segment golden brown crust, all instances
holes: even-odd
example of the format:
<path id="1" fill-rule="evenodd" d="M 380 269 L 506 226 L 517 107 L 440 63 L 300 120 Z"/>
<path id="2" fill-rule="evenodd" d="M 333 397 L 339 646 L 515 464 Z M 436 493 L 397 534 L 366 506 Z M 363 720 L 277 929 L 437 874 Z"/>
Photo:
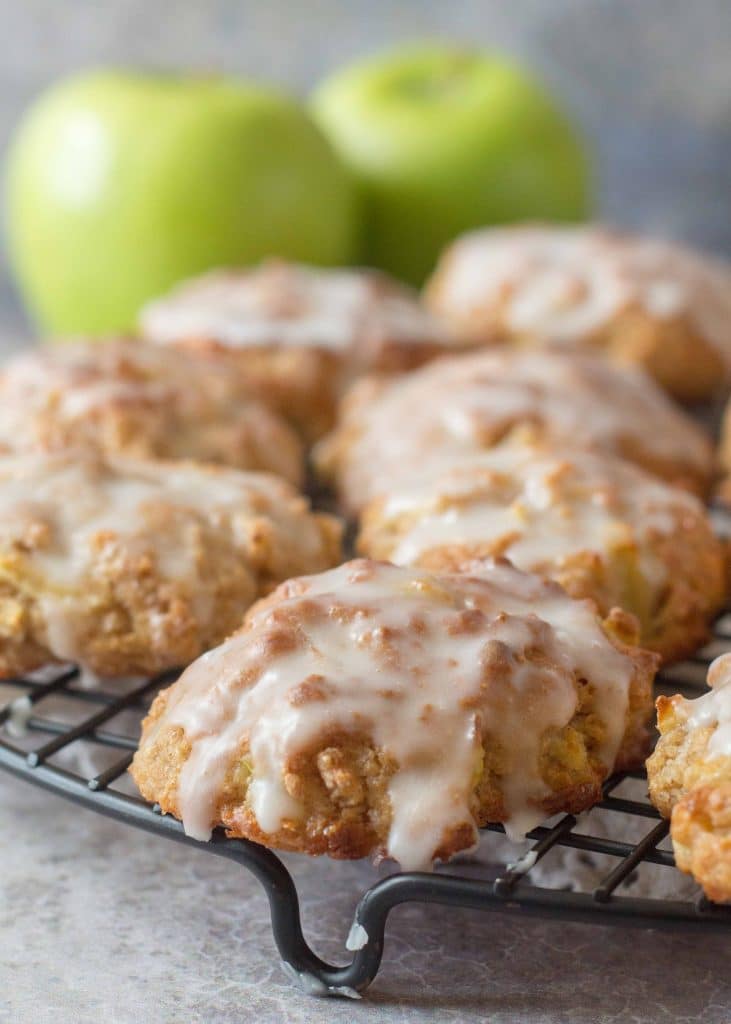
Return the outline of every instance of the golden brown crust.
<path id="1" fill-rule="evenodd" d="M 387 752 L 349 736 L 335 734 L 323 739 L 322 745 L 287 765 L 287 791 L 306 805 L 306 817 L 284 822 L 280 830 L 264 832 L 246 801 L 246 765 L 249 751 L 243 744 L 237 755 L 238 769 L 229 772 L 213 813 L 216 821 L 233 838 L 246 838 L 274 849 L 353 860 L 383 854 L 391 821 L 386 787 L 395 767 Z M 535 806 L 547 818 L 559 813 L 581 814 L 601 799 L 605 770 L 592 755 L 591 742 L 577 721 L 547 743 L 544 777 L 552 792 Z M 143 797 L 159 804 L 163 812 L 182 818 L 177 785 L 180 768 L 191 751 L 181 730 L 175 735 L 166 734 L 135 757 L 131 771 Z M 492 747 L 485 755 L 485 771 L 475 786 L 472 810 L 479 827 L 505 820 L 506 812 L 499 778 L 500 750 Z M 460 851 L 473 845 L 473 831 L 467 827 L 445 833 L 434 858 L 446 861 Z M 643 730 L 617 763 L 617 770 L 638 768 L 647 752 L 647 731 Z M 164 706 L 153 706 L 146 722 L 148 729 L 161 716 Z M 642 698 L 646 711 L 649 689 Z"/>
<path id="2" fill-rule="evenodd" d="M 323 350 L 272 346 L 266 348 L 249 346 L 243 352 L 221 344 L 215 338 L 197 337 L 179 341 L 170 347 L 174 350 L 188 351 L 206 359 L 213 367 L 224 369 L 236 382 L 241 391 L 288 421 L 308 444 L 317 440 L 333 427 L 341 376 L 341 362 L 337 355 Z"/>
<path id="3" fill-rule="evenodd" d="M 287 790 L 307 807 L 306 818 L 285 822 L 277 832 L 263 832 L 246 801 L 248 747 L 243 743 L 236 756 L 236 767 L 228 773 L 213 815 L 230 837 L 247 838 L 275 849 L 353 860 L 383 852 L 391 820 L 386 787 L 395 767 L 387 752 L 349 736 L 335 734 L 324 738 L 318 746 L 287 765 Z M 601 799 L 605 770 L 592 751 L 600 733 L 591 716 L 578 713 L 574 721 L 563 731 L 547 738 L 543 772 L 552 793 L 536 805 L 546 818 L 558 813 L 580 814 Z M 182 818 L 177 786 L 180 770 L 191 750 L 181 729 L 164 734 L 136 754 L 131 771 L 143 797 L 159 804 L 164 812 Z M 650 744 L 647 723 L 652 671 L 652 662 L 637 671 L 632 690 L 632 714 L 616 764 L 617 771 L 639 768 Z M 506 812 L 500 781 L 500 748 L 494 743 L 483 750 L 484 769 L 474 789 L 473 812 L 480 827 L 505 820 Z M 472 830 L 462 830 L 445 836 L 436 857 L 444 861 L 473 844 Z M 155 700 L 144 726 L 148 730 L 163 715 L 167 690 Z"/>
<path id="4" fill-rule="evenodd" d="M 276 472 L 298 486 L 303 480 L 304 454 L 301 442 L 284 420 L 243 390 L 225 368 L 191 353 L 177 352 L 133 340 L 116 340 L 68 344 L 24 353 L 9 361 L 0 373 L 0 451 L 57 451 L 72 447 L 138 458 L 193 458 L 249 470 Z"/>
<path id="5" fill-rule="evenodd" d="M 601 350 L 611 359 L 621 365 L 639 365 L 668 392 L 680 401 L 692 403 L 706 400 L 719 392 L 721 386 L 719 382 L 727 379 L 728 367 L 720 351 L 701 334 L 687 315 L 679 315 L 658 320 L 636 306 L 624 311 L 588 342 L 589 347 Z"/>
<path id="6" fill-rule="evenodd" d="M 272 260 L 250 270 L 216 271 L 178 286 L 171 294 L 149 304 L 141 313 L 142 334 L 160 344 L 193 349 L 226 366 L 244 389 L 292 421 L 309 443 L 316 440 L 333 426 L 337 401 L 346 383 L 364 372 L 394 373 L 412 369 L 449 350 L 462 348 L 443 326 L 420 306 L 417 293 L 375 270 L 323 270 Z"/>
<path id="7" fill-rule="evenodd" d="M 448 321 L 459 336 L 479 345 L 506 343 L 532 348 L 554 345 L 603 352 L 617 364 L 641 366 L 666 390 L 683 402 L 703 401 L 719 393 L 729 375 L 728 291 L 731 274 L 725 265 L 679 246 L 622 235 L 597 225 L 577 229 L 534 226 L 488 231 L 463 238 L 447 249 L 425 291 L 426 305 Z M 481 283 L 475 270 L 482 266 Z M 525 302 L 531 307 L 526 319 Z"/>
<path id="8" fill-rule="evenodd" d="M 686 703 L 679 695 L 671 698 L 660 696 L 657 701 L 658 725 L 662 737 L 647 763 L 648 779 L 651 799 L 663 816 L 671 819 L 671 833 L 677 866 L 683 871 L 692 875 L 701 885 L 709 898 L 715 901 L 731 900 L 731 756 L 710 754 L 708 747 L 716 725 L 694 725 L 688 721 Z"/>
<path id="9" fill-rule="evenodd" d="M 316 571 L 340 561 L 340 525 L 329 516 L 310 514 L 305 500 L 278 478 L 191 464 L 119 460 L 107 463 L 80 451 L 65 455 L 17 457 L 0 461 L 0 481 L 4 493 L 0 532 L 0 677 L 10 677 L 50 662 L 74 660 L 101 676 L 150 674 L 189 662 L 239 626 L 243 612 L 258 597 L 292 572 Z"/>
<path id="10" fill-rule="evenodd" d="M 618 606 L 635 615 L 640 624 L 640 642 L 668 662 L 686 657 L 708 639 L 710 623 L 726 599 L 726 554 L 701 504 L 611 457 L 576 452 L 559 455 L 532 446 L 510 445 L 480 457 L 450 462 L 414 485 L 408 482 L 368 504 L 362 512 L 356 547 L 361 555 L 421 566 L 437 573 L 465 572 L 475 560 L 505 555 L 520 568 L 552 577 L 573 597 L 593 599 L 603 617 Z"/>
<path id="11" fill-rule="evenodd" d="M 52 593 L 44 580 L 32 580 L 24 575 L 24 566 L 6 559 L 0 566 L 4 578 L 0 601 L 0 677 L 8 678 L 56 661 L 76 660 L 93 673 L 103 676 L 149 675 L 190 662 L 208 647 L 222 640 L 238 623 L 242 610 L 256 598 L 256 584 L 249 569 L 243 564 L 231 565 L 233 551 L 226 545 L 213 545 L 209 536 L 205 540 L 209 579 L 206 590 L 184 587 L 158 577 L 152 556 L 134 559 L 119 551 L 108 550 L 96 570 L 93 582 L 87 580 L 83 597 L 70 590 L 67 595 Z M 212 622 L 201 621 L 196 608 L 204 600 L 212 600 L 217 618 Z M 68 621 L 62 620 L 64 604 L 69 604 Z M 68 629 L 69 633 L 60 640 L 60 634 Z"/>
<path id="12" fill-rule="evenodd" d="M 534 360 L 520 353 L 498 352 L 438 359 L 428 367 L 402 378 L 366 377 L 356 382 L 341 401 L 337 428 L 317 444 L 312 454 L 317 476 L 336 489 L 342 510 L 353 517 L 370 501 L 393 492 L 414 474 L 447 457 L 462 458 L 511 442 L 564 449 L 568 445 L 628 460 L 660 479 L 705 497 L 715 472 L 714 447 L 697 425 L 674 409 L 650 381 L 633 373 L 626 379 L 600 360 L 549 352 L 536 353 Z"/>
<path id="13" fill-rule="evenodd" d="M 718 394 L 728 373 L 726 362 L 719 351 L 697 330 L 687 316 L 680 315 L 658 320 L 637 305 L 623 310 L 600 328 L 586 335 L 582 341 L 581 348 L 603 354 L 619 366 L 639 366 L 665 390 L 681 402 L 691 403 L 704 401 Z M 498 307 L 494 312 L 494 320 L 481 324 L 455 318 L 452 322 L 454 330 L 461 331 L 468 344 L 510 344 L 528 349 L 546 347 L 548 343 L 535 336 L 516 335 L 510 332 Z M 436 288 L 433 294 L 438 304 Z"/>
<path id="14" fill-rule="evenodd" d="M 640 643 L 646 648 L 659 654 L 666 665 L 693 654 L 709 637 L 709 623 L 724 604 L 725 592 L 718 556 L 713 545 L 702 547 L 689 546 L 682 554 L 668 539 L 654 549 L 657 557 L 682 568 L 686 575 L 682 577 L 670 577 L 668 583 L 657 590 L 641 572 L 639 552 L 630 546 L 611 553 L 609 564 L 595 553 L 584 552 L 563 560 L 561 565 L 548 572 L 573 598 L 593 600 L 604 616 L 614 607 L 619 607 L 635 616 L 640 623 Z M 433 572 L 446 573 L 466 571 L 475 561 L 500 555 L 500 546 L 485 544 L 435 549 L 419 558 L 417 564 Z M 359 551 L 372 557 L 384 557 L 363 545 Z M 693 560 L 693 554 L 698 554 L 700 561 Z"/>
<path id="15" fill-rule="evenodd" d="M 703 888 L 708 898 L 717 902 L 731 901 L 731 779 L 722 783 L 702 785 L 694 789 L 679 801 L 673 809 L 671 827 L 675 854 L 678 867 L 695 878 Z"/>
<path id="16" fill-rule="evenodd" d="M 509 440 L 558 447 L 569 445 L 620 456 L 665 481 L 706 496 L 715 470 L 712 443 L 697 424 L 674 407 L 649 379 L 633 370 L 621 371 L 600 359 L 548 351 L 531 353 L 503 350 L 440 359 L 412 374 L 395 380 L 375 377 L 360 379 L 341 401 L 336 429 L 317 445 L 312 455 L 319 477 L 336 488 L 342 507 L 349 514 L 357 514 L 366 502 L 393 489 L 416 470 L 420 473 L 435 455 L 465 455 L 489 449 Z"/>
<path id="17" fill-rule="evenodd" d="M 687 729 L 685 718 L 679 711 L 684 699 L 679 695 L 669 698 L 661 694 L 656 703 L 658 728 L 662 736 L 647 763 L 649 789 L 652 802 L 664 817 L 670 817 L 673 807 L 684 794 L 698 784 L 705 770 L 703 757 L 711 729 Z"/>
<path id="18" fill-rule="evenodd" d="M 241 737 L 216 797 L 211 819 L 233 836 L 248 838 L 274 848 L 342 858 L 357 858 L 385 852 L 392 819 L 388 786 L 398 765 L 391 753 L 375 744 L 368 730 L 360 732 L 331 727 L 287 760 L 283 776 L 286 790 L 303 810 L 299 816 L 284 820 L 278 830 L 263 831 L 252 809 L 247 793 L 255 772 L 246 735 Z M 592 682 L 578 677 L 574 681 L 578 699 L 575 713 L 566 727 L 547 729 L 541 740 L 540 771 L 547 794 L 533 806 L 546 816 L 563 811 L 579 814 L 600 799 L 606 768 L 598 755 L 607 734 Z M 184 729 L 165 717 L 175 686 L 158 695 L 143 726 L 143 737 L 130 770 L 143 796 L 177 817 L 183 817 L 178 785 L 181 772 L 192 750 Z M 653 654 L 625 646 L 637 638 L 633 617 L 615 611 L 603 625 L 615 648 L 631 657 L 632 671 L 624 733 L 616 758 L 616 768 L 636 768 L 648 752 L 652 681 L 656 664 Z M 307 599 L 308 581 L 291 580 L 253 608 L 247 616 L 241 638 L 268 614 L 275 626 L 255 642 L 265 665 L 276 665 L 276 658 L 296 650 L 310 625 L 318 626 L 322 615 L 315 602 Z M 484 731 L 470 802 L 471 814 L 479 825 L 506 820 L 507 814 L 502 779 L 506 763 L 506 738 Z M 445 830 L 438 845 L 438 859 L 446 859 L 474 842 L 473 828 L 468 823 Z M 497 686 L 508 665 L 498 643 L 484 669 L 486 686 Z M 290 700 L 319 701 L 326 680 L 312 679 L 301 684 Z M 337 619 L 356 614 L 331 597 L 327 616 Z M 259 669 L 243 668 L 237 687 L 248 688 Z M 398 641 L 398 632 L 389 626 L 381 638 L 389 651 Z M 528 656 L 543 664 L 547 654 L 537 646 Z M 465 630 L 475 629 L 471 615 L 463 619 Z"/>

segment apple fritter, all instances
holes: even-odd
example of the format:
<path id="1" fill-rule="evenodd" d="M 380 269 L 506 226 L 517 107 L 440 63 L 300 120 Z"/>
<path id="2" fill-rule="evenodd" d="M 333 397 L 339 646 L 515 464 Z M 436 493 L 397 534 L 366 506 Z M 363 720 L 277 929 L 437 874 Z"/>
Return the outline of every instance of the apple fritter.
<path id="1" fill-rule="evenodd" d="M 190 662 L 240 625 L 244 613 L 254 600 L 291 575 L 323 570 L 341 560 L 340 524 L 329 516 L 311 513 L 307 502 L 285 481 L 274 476 L 184 462 L 142 461 L 72 450 L 65 453 L 16 455 L 0 458 L 0 677 L 12 676 L 57 661 L 73 661 L 103 676 L 150 674 Z"/>
<path id="2" fill-rule="evenodd" d="M 192 349 L 228 366 L 256 396 L 292 420 L 308 440 L 314 440 L 332 426 L 337 398 L 351 378 L 369 370 L 388 373 L 412 368 L 457 345 L 444 325 L 420 307 L 417 294 L 384 274 L 371 270 L 320 269 L 272 260 L 252 270 L 216 271 L 185 283 L 143 309 L 140 321 L 143 334 L 154 342 Z"/>
<path id="3" fill-rule="evenodd" d="M 612 770 L 639 765 L 648 748 L 655 655 L 635 647 L 636 623 L 618 610 L 602 622 L 591 603 L 573 600 L 556 584 L 520 572 L 505 562 L 484 562 L 473 575 L 441 575 L 361 559 L 320 575 L 287 581 L 248 613 L 242 630 L 194 664 L 153 702 L 131 770 L 143 796 L 182 820 L 188 834 L 205 841 L 215 825 L 272 847 L 342 858 L 388 855 L 407 869 L 424 869 L 476 844 L 478 826 L 501 821 L 515 838 L 558 811 L 580 812 L 600 799 L 602 782 Z"/>
<path id="4" fill-rule="evenodd" d="M 707 896 L 714 901 L 731 901 L 731 653 L 716 658 L 709 668 L 708 681 L 711 691 L 691 701 L 678 694 L 670 698 L 661 695 L 656 702 L 660 739 L 647 765 L 651 799 L 660 812 L 671 821 L 671 833 L 677 866 L 694 877 L 702 886 Z"/>
<path id="5" fill-rule="evenodd" d="M 225 370 L 191 353 L 170 351 L 133 340 L 118 340 L 72 343 L 24 352 L 0 368 L 0 451 L 49 451 L 83 447 L 114 455 L 170 459 L 187 458 L 233 466 L 240 469 L 274 472 L 299 485 L 304 477 L 304 453 L 300 439 L 280 416 L 249 396 Z"/>
<path id="6" fill-rule="evenodd" d="M 361 554 L 441 572 L 464 572 L 476 558 L 507 556 L 518 568 L 554 578 L 574 597 L 592 598 L 603 616 L 616 606 L 634 614 L 640 624 L 640 643 L 670 661 L 689 655 L 708 638 L 708 625 L 723 605 L 726 589 L 724 548 L 714 533 L 705 508 L 695 496 L 667 484 L 628 462 L 609 455 L 507 442 L 487 451 L 428 463 L 422 473 L 413 475 L 364 507 L 357 547 Z"/>
<path id="7" fill-rule="evenodd" d="M 423 472 L 430 459 L 474 453 L 491 448 L 510 437 L 557 446 L 571 446 L 621 456 L 659 477 L 699 493 L 707 493 L 715 466 L 711 442 L 700 427 L 671 403 L 648 376 L 636 369 L 615 367 L 603 358 L 573 353 L 503 350 L 441 358 L 413 373 L 394 379 L 366 378 L 358 382 L 344 400 L 336 429 L 315 448 L 315 463 L 322 478 L 334 483 L 345 511 L 356 514 L 367 501 L 387 493 L 415 472 Z"/>
<path id="8" fill-rule="evenodd" d="M 728 381 L 731 370 L 731 265 L 677 244 L 634 236 L 594 224 L 575 227 L 537 224 L 475 231 L 460 238 L 444 252 L 424 294 L 430 310 L 448 320 L 457 334 L 476 344 L 507 343 L 533 348 L 549 346 L 600 351 L 619 364 L 640 365 L 667 391 L 684 401 L 700 401 L 716 395 Z"/>

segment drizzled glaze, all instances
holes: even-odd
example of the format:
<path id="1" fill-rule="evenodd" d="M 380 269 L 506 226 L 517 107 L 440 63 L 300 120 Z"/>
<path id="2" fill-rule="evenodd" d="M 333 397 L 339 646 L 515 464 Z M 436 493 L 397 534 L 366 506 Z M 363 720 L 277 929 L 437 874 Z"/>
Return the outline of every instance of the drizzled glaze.
<path id="1" fill-rule="evenodd" d="M 492 311 L 512 334 L 534 336 L 569 345 L 585 340 L 628 307 L 638 306 L 652 316 L 662 319 L 685 315 L 731 366 L 731 268 L 676 244 L 633 237 L 599 227 L 560 228 L 535 226 L 486 230 L 466 235 L 452 246 L 434 280 L 434 305 L 437 310 L 467 321 L 472 310 L 488 318 Z"/>
<path id="2" fill-rule="evenodd" d="M 299 441 L 279 416 L 243 392 L 226 368 L 189 352 L 175 351 L 137 341 L 117 339 L 107 341 L 74 343 L 23 352 L 7 362 L 0 373 L 0 447 L 11 451 L 50 450 L 79 446 L 144 457 L 192 458 L 276 472 L 295 483 L 300 482 L 303 458 Z"/>
<path id="3" fill-rule="evenodd" d="M 226 375 L 190 354 L 170 353 L 155 346 L 124 339 L 114 339 L 109 341 L 69 343 L 46 349 L 35 349 L 20 353 L 3 365 L 1 383 L 9 398 L 18 394 L 23 402 L 32 407 L 51 401 L 57 407 L 59 415 L 69 417 L 86 414 L 111 402 L 125 403 L 146 402 L 152 405 L 175 398 L 178 402 L 195 403 L 202 386 L 204 395 L 212 394 L 233 401 Z M 0 424 L 4 423 L 4 405 L 0 409 Z M 191 380 L 198 383 L 198 389 L 191 387 Z M 0 435 L 8 432 L 0 429 Z"/>
<path id="4" fill-rule="evenodd" d="M 492 447 L 513 429 L 524 429 L 554 443 L 644 459 L 666 460 L 668 465 L 685 464 L 704 478 L 711 474 L 712 449 L 703 431 L 679 410 L 639 371 L 614 368 L 603 360 L 582 355 L 543 351 L 491 351 L 439 360 L 397 381 L 383 383 L 374 396 L 362 385 L 363 402 L 356 391 L 342 427 L 322 445 L 326 462 L 328 446 L 337 452 L 340 435 L 344 438 L 340 469 L 341 491 L 354 509 L 369 499 L 388 492 L 424 464 L 435 454 L 453 456 Z"/>
<path id="5" fill-rule="evenodd" d="M 307 560 L 322 552 L 322 537 L 305 501 L 285 482 L 273 476 L 184 463 L 105 458 L 78 451 L 48 455 L 7 456 L 0 459 L 0 553 L 14 575 L 22 569 L 33 590 L 36 577 L 45 581 L 38 598 L 44 613 L 49 648 L 57 657 L 75 661 L 79 653 L 74 632 L 79 619 L 78 601 L 85 601 L 84 581 L 92 578 L 97 564 L 116 553 L 126 558 L 152 555 L 159 578 L 187 582 L 199 622 L 205 626 L 216 611 L 204 585 L 206 566 L 200 562 L 199 526 L 228 539 L 252 573 L 252 600 L 257 592 L 257 531 L 265 521 L 277 534 L 279 546 L 291 552 L 294 544 Z"/>
<path id="6" fill-rule="evenodd" d="M 424 552 L 451 545 L 493 544 L 521 570 L 546 571 L 580 552 L 604 553 L 623 544 L 635 545 L 652 535 L 672 535 L 687 515 L 700 520 L 705 515 L 701 503 L 690 494 L 664 484 L 622 460 L 586 452 L 548 453 L 532 446 L 506 443 L 487 452 L 448 461 L 443 469 L 431 463 L 428 471 L 393 491 L 373 511 L 375 522 L 371 532 L 376 542 L 393 537 L 393 548 L 380 553 L 399 564 L 416 563 Z M 646 550 L 638 552 L 646 576 L 659 582 L 666 576 L 665 567 Z"/>
<path id="7" fill-rule="evenodd" d="M 731 756 L 731 653 L 726 653 L 715 659 L 710 665 L 707 678 L 708 684 L 711 688 L 710 692 L 692 700 L 681 698 L 676 705 L 678 712 L 685 717 L 689 726 L 695 728 L 715 727 L 708 741 L 707 753 L 712 756 Z"/>
<path id="8" fill-rule="evenodd" d="M 313 346 L 344 352 L 357 348 L 359 341 L 374 336 L 409 342 L 441 342 L 445 332 L 437 320 L 419 306 L 415 294 L 373 271 L 321 270 L 300 265 L 271 262 L 251 271 L 216 271 L 178 286 L 171 294 L 146 305 L 141 315 L 141 326 L 146 338 L 162 343 L 205 338 L 233 347 L 266 346 Z"/>
<path id="9" fill-rule="evenodd" d="M 589 680 L 595 692 L 595 711 L 606 727 L 599 755 L 609 773 L 623 737 L 633 662 L 607 639 L 589 603 L 570 600 L 559 587 L 519 572 L 506 563 L 485 563 L 480 578 L 435 576 L 382 563 L 359 561 L 281 587 L 281 600 L 251 616 L 247 629 L 195 662 L 172 688 L 165 711 L 144 732 L 141 751 L 166 729 L 181 725 L 192 750 L 179 776 L 178 803 L 187 833 L 202 840 L 209 836 L 223 782 L 246 738 L 252 774 L 246 801 L 263 831 L 274 834 L 287 819 L 301 819 L 306 809 L 284 788 L 288 761 L 298 753 L 323 747 L 335 731 L 366 735 L 376 748 L 385 750 L 397 765 L 388 787 L 392 818 L 385 852 L 407 869 L 428 868 L 448 829 L 466 825 L 476 830 L 470 799 L 481 770 L 482 743 L 499 742 L 506 758 L 501 780 L 510 834 L 522 835 L 544 817 L 540 803 L 549 793 L 538 766 L 541 740 L 546 730 L 563 728 L 577 708 L 576 676 Z M 317 679 L 317 693 L 303 701 L 303 683 Z M 282 623 L 289 642 L 282 645 Z"/>
<path id="10" fill-rule="evenodd" d="M 192 571 L 178 537 L 166 537 L 165 529 L 155 532 L 154 509 L 162 504 L 196 516 L 203 516 L 223 529 L 240 530 L 244 540 L 247 519 L 266 515 L 293 529 L 292 513 L 301 513 L 307 504 L 288 485 L 273 476 L 197 466 L 189 463 L 164 463 L 113 458 L 103 459 L 81 453 L 16 456 L 0 458 L 0 545 L 20 543 L 30 525 L 46 524 L 50 532 L 50 542 L 29 549 L 28 556 L 44 574 L 59 583 L 77 584 L 94 562 L 94 542 L 101 534 L 122 537 L 128 547 L 137 544 L 154 549 L 162 572 L 175 577 Z M 297 523 L 304 550 L 317 550 L 318 531 Z"/>

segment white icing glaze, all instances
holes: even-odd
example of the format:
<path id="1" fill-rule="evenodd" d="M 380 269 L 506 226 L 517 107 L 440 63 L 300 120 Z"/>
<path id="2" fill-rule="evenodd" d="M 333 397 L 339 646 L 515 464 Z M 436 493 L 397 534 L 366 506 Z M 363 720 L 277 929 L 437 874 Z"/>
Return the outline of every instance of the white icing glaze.
<path id="1" fill-rule="evenodd" d="M 378 335 L 404 342 L 436 342 L 443 339 L 444 328 L 418 304 L 417 297 L 404 287 L 368 271 L 320 269 L 293 264 L 269 263 L 250 271 L 216 271 L 180 285 L 171 294 L 149 303 L 141 312 L 141 329 L 148 339 L 162 343 L 173 343 L 188 339 L 212 339 L 232 347 L 270 346 L 274 345 L 315 347 L 348 352 L 367 336 Z"/>
<path id="2" fill-rule="evenodd" d="M 21 559 L 30 574 L 37 573 L 46 581 L 37 598 L 47 629 L 47 645 L 57 658 L 75 661 L 79 653 L 76 633 L 79 621 L 79 602 L 85 599 L 84 585 L 104 558 L 120 551 L 127 557 L 148 554 L 154 558 L 159 577 L 187 582 L 201 626 L 210 622 L 216 608 L 205 590 L 205 563 L 200 565 L 195 537 L 199 522 L 229 537 L 244 560 L 250 548 L 249 533 L 264 517 L 285 540 L 292 535 L 307 555 L 316 554 L 322 546 L 317 524 L 305 513 L 307 505 L 288 484 L 272 476 L 220 468 L 208 468 L 185 462 L 161 462 L 99 457 L 81 452 L 0 457 L 0 549 L 10 560 Z"/>
<path id="3" fill-rule="evenodd" d="M 116 339 L 107 341 L 70 343 L 22 352 L 7 362 L 0 373 L 0 446 L 11 451 L 41 450 L 79 445 L 149 455 L 196 458 L 267 468 L 297 482 L 302 459 L 298 441 L 280 417 L 244 392 L 225 366 L 186 351 L 175 351 L 137 341 Z"/>
<path id="4" fill-rule="evenodd" d="M 201 840 L 209 836 L 222 783 L 245 739 L 252 770 L 247 802 L 264 832 L 275 833 L 286 819 L 300 819 L 304 810 L 284 786 L 289 758 L 326 743 L 334 730 L 363 734 L 394 758 L 397 766 L 389 784 L 392 819 L 386 851 L 406 869 L 428 868 L 447 829 L 466 824 L 475 829 L 469 801 L 480 770 L 482 742 L 499 741 L 507 762 L 501 780 L 510 834 L 524 833 L 545 817 L 539 805 L 549 792 L 539 773 L 539 746 L 546 730 L 565 726 L 577 707 L 575 674 L 592 681 L 597 711 L 607 727 L 600 757 L 610 772 L 624 732 L 633 662 L 607 640 L 589 603 L 570 600 L 559 587 L 521 573 L 505 563 L 484 563 L 480 577 L 437 577 L 383 563 L 353 562 L 306 580 L 279 604 L 255 614 L 247 629 L 193 663 L 174 686 L 162 717 L 144 733 L 142 748 L 169 726 L 182 726 L 192 749 L 179 777 L 178 802 L 187 833 Z M 285 632 L 298 643 L 277 656 L 261 658 L 281 630 L 282 612 L 286 617 Z M 303 682 L 317 681 L 318 699 L 299 699 Z M 535 663 L 524 656 L 537 646 L 547 656 Z"/>
<path id="5" fill-rule="evenodd" d="M 709 667 L 707 682 L 711 688 L 710 692 L 692 700 L 684 699 L 677 705 L 691 728 L 715 727 L 708 741 L 707 753 L 713 756 L 731 756 L 731 653 L 726 653 L 715 659 Z"/>
<path id="6" fill-rule="evenodd" d="M 10 704 L 10 713 L 5 723 L 5 727 L 8 733 L 12 738 L 19 739 L 27 735 L 28 728 L 28 724 L 33 712 L 33 704 L 29 695 L 23 695 L 14 699 Z"/>
<path id="7" fill-rule="evenodd" d="M 409 479 L 389 494 L 377 516 L 376 537 L 390 535 L 400 517 L 407 517 L 409 524 L 398 529 L 396 547 L 387 556 L 398 564 L 412 564 L 426 551 L 449 545 L 506 542 L 499 552 L 523 570 L 546 572 L 561 565 L 564 560 L 582 552 L 595 552 L 601 557 L 624 544 L 639 545 L 640 563 L 649 579 L 661 584 L 667 571 L 642 545 L 650 536 L 673 535 L 686 515 L 700 521 L 705 514 L 701 503 L 691 495 L 659 481 L 630 464 L 613 457 L 586 452 L 549 453 L 526 445 L 506 443 L 484 453 L 448 460 L 444 467 L 431 462 L 421 475 Z"/>
<path id="8" fill-rule="evenodd" d="M 342 490 L 354 505 L 388 492 L 435 455 L 456 455 L 492 447 L 507 430 L 535 425 L 538 434 L 552 442 L 616 454 L 634 443 L 634 450 L 654 459 L 683 462 L 703 474 L 711 474 L 712 450 L 702 430 L 670 402 L 648 378 L 639 371 L 614 368 L 604 360 L 576 354 L 565 355 L 555 351 L 491 351 L 439 360 L 397 381 L 385 383 L 374 399 L 362 404 L 355 403 L 345 421 L 346 450 L 343 461 Z"/>
<path id="9" fill-rule="evenodd" d="M 194 357 L 184 353 L 178 361 L 171 353 L 139 342 L 117 339 L 108 341 L 63 343 L 51 348 L 23 350 L 2 366 L 3 401 L 0 405 L 0 437 L 9 433 L 4 424 L 15 426 L 13 398 L 33 408 L 52 400 L 60 416 L 71 418 L 84 415 L 111 402 L 139 402 L 145 400 L 152 403 L 169 399 L 175 390 L 183 385 L 193 394 L 191 379 L 200 379 L 201 363 Z"/>
<path id="10" fill-rule="evenodd" d="M 686 314 L 701 334 L 731 363 L 731 269 L 721 262 L 672 243 L 633 237 L 597 226 L 565 227 L 526 226 L 485 230 L 466 235 L 452 246 L 439 275 L 436 307 L 461 319 L 473 309 L 489 312 L 498 309 L 507 329 L 516 334 L 538 337 L 565 344 L 580 343 L 628 307 L 637 306 L 653 316 L 663 319 Z"/>
<path id="11" fill-rule="evenodd" d="M 190 463 L 163 463 L 115 458 L 103 459 L 81 453 L 66 454 L 10 456 L 0 459 L 0 543 L 6 546 L 20 541 L 30 520 L 50 524 L 53 543 L 33 550 L 29 558 L 45 575 L 60 585 L 76 585 L 94 564 L 93 541 L 104 533 L 124 538 L 127 551 L 154 549 L 161 574 L 176 578 L 194 571 L 194 566 L 186 562 L 186 554 L 178 536 L 168 537 L 164 528 L 156 530 L 150 515 L 160 503 L 207 518 L 211 523 L 231 516 L 233 529 L 237 528 L 236 517 L 261 515 L 264 501 L 267 513 L 276 511 L 283 498 L 292 498 L 294 493 L 275 477 L 226 469 L 210 471 Z"/>
<path id="12" fill-rule="evenodd" d="M 514 861 L 507 863 L 506 868 L 506 872 L 515 872 L 523 874 L 528 872 L 536 863 L 538 856 L 536 849 L 531 849 Z"/>
<path id="13" fill-rule="evenodd" d="M 349 932 L 346 942 L 346 948 L 350 951 L 356 951 L 365 947 L 369 940 L 368 931 L 359 923 L 354 921 Z"/>

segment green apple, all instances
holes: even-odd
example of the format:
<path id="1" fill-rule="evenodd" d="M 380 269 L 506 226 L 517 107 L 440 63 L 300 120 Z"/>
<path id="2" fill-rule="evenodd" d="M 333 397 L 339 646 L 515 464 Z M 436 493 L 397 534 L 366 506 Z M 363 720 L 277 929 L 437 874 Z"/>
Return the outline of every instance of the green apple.
<path id="1" fill-rule="evenodd" d="M 111 71 L 85 74 L 55 86 L 37 102 L 21 124 L 10 150 L 7 184 L 7 209 L 11 261 L 28 305 L 44 329 L 65 333 L 113 332 L 130 327 L 141 304 L 180 279 L 214 266 L 250 263 L 271 255 L 325 265 L 351 262 L 356 257 L 359 231 L 356 189 L 349 174 L 306 111 L 296 101 L 280 93 L 235 80 L 148 75 Z"/>
<path id="2" fill-rule="evenodd" d="M 448 45 L 410 46 L 359 62 L 332 75 L 317 88 L 311 102 L 315 117 L 359 179 L 364 201 L 366 260 L 418 285 L 431 269 L 441 248 L 462 231 L 484 225 L 528 219 L 574 220 L 586 217 L 588 206 L 588 166 L 584 149 L 572 126 L 548 93 L 520 68 L 499 57 Z"/>

